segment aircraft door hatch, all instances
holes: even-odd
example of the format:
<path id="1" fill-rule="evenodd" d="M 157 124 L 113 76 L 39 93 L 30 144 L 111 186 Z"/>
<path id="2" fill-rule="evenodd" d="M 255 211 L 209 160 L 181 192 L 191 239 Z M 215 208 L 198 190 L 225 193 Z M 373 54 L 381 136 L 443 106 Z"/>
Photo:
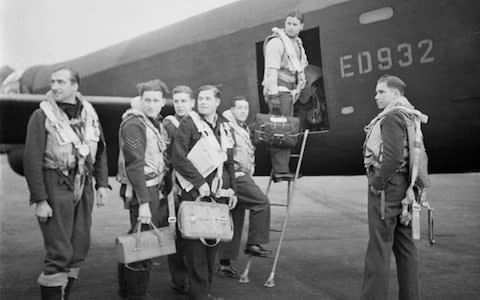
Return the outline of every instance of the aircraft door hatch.
<path id="1" fill-rule="evenodd" d="M 302 129 L 310 129 L 310 131 L 321 131 L 329 129 L 327 102 L 324 86 L 322 67 L 319 28 L 315 27 L 301 32 L 300 36 L 302 40 L 309 63 L 305 71 L 307 82 L 306 87 L 302 92 L 294 106 L 294 116 L 299 118 Z M 258 41 L 256 45 L 257 75 L 257 85 L 260 102 L 260 111 L 263 113 L 268 113 L 268 106 L 264 100 L 262 83 L 264 74 L 264 60 L 263 47 L 264 41 Z"/>

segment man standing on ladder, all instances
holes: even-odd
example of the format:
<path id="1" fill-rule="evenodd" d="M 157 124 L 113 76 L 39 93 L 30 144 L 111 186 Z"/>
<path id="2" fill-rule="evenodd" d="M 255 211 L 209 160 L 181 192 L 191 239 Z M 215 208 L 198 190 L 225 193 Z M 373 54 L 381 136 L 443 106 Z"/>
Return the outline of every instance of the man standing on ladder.
<path id="1" fill-rule="evenodd" d="M 246 122 L 249 112 L 249 103 L 246 98 L 242 96 L 234 97 L 231 108 L 222 114 L 229 121 L 234 134 L 236 143 L 233 151 L 233 155 L 235 166 L 235 174 L 237 189 L 238 205 L 232 211 L 232 216 L 234 224 L 234 236 L 232 241 L 221 245 L 220 250 L 220 265 L 217 271 L 229 277 L 236 278 L 240 277 L 238 272 L 231 264 L 231 260 L 237 259 L 240 246 L 245 213 L 246 208 L 250 210 L 249 221 L 249 230 L 247 244 L 244 251 L 247 255 L 264 257 L 272 253 L 271 251 L 264 248 L 261 245 L 269 242 L 270 220 L 270 205 L 267 197 L 254 182 L 252 176 L 254 172 L 255 164 L 255 148 L 252 143 L 250 136 L 250 131 L 246 124 Z"/>
<path id="2" fill-rule="evenodd" d="M 300 11 L 296 10 L 289 13 L 285 19 L 285 29 L 273 28 L 272 30 L 273 34 L 267 37 L 264 45 L 265 67 L 264 78 L 263 82 L 265 99 L 269 106 L 270 113 L 274 115 L 289 116 L 293 116 L 293 105 L 301 92 L 305 86 L 306 82 L 304 70 L 308 63 L 305 51 L 299 35 L 304 26 L 304 19 L 303 15 Z M 271 147 L 271 153 L 273 177 L 275 181 L 286 180 L 292 179 L 294 175 L 289 171 L 289 163 L 290 149 L 283 149 Z"/>

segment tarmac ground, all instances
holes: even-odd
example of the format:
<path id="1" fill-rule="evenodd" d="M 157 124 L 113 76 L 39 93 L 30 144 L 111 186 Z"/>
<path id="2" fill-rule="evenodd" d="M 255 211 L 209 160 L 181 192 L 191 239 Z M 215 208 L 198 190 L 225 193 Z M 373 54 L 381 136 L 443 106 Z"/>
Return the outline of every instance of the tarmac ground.
<path id="1" fill-rule="evenodd" d="M 235 280 L 215 275 L 213 293 L 228 300 L 303 299 L 332 299 L 343 300 L 358 299 L 362 281 L 364 258 L 368 238 L 366 204 L 366 180 L 364 176 L 304 177 L 299 180 L 294 200 L 275 278 L 276 287 L 266 289 L 263 285 L 269 274 L 273 258 L 254 259 L 250 275 L 250 283 L 240 284 Z M 426 237 L 425 221 L 422 225 L 422 240 L 417 242 L 420 261 L 420 280 L 421 292 L 423 300 L 454 299 L 480 299 L 480 173 L 431 175 L 433 185 L 429 190 L 429 199 L 435 210 L 435 222 L 436 244 L 431 247 Z M 30 300 L 40 298 L 36 279 L 41 271 L 44 253 L 42 236 L 33 213 L 33 208 L 28 205 L 28 189 L 24 178 L 13 173 L 8 165 L 6 156 L 1 155 L 0 163 L 0 299 Z M 70 300 L 103 299 L 116 299 L 116 262 L 114 252 L 114 238 L 128 231 L 128 215 L 118 196 L 119 187 L 113 178 L 109 179 L 113 187 L 106 206 L 93 209 L 92 241 L 89 255 L 74 286 Z M 186 297 L 174 294 L 170 287 L 166 259 L 162 257 L 156 260 L 150 284 L 151 299 L 186 299 Z M 397 299 L 398 292 L 394 259 L 392 259 L 389 299 Z M 275 184 L 270 197 L 273 203 L 285 198 L 286 184 Z M 272 207 L 272 224 L 279 226 L 284 209 Z M 274 250 L 279 237 L 279 233 L 272 233 L 268 248 Z M 243 253 L 235 264 L 238 269 L 243 269 L 247 260 Z M 261 188 L 266 187 L 268 177 L 254 177 Z"/>

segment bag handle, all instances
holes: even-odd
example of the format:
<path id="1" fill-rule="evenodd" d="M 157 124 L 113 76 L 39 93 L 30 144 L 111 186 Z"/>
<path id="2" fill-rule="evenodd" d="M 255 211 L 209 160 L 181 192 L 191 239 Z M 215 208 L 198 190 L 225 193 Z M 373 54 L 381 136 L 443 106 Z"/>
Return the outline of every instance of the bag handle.
<path id="1" fill-rule="evenodd" d="M 218 245 L 221 241 L 221 239 L 219 238 L 217 238 L 215 243 L 213 244 L 211 244 L 207 243 L 206 239 L 204 238 L 200 238 L 200 240 L 202 243 L 203 244 L 208 247 L 214 247 Z"/>
<path id="2" fill-rule="evenodd" d="M 202 197 L 198 196 L 195 200 L 196 202 L 200 202 L 202 200 L 200 199 L 207 198 L 211 201 L 209 202 L 216 203 L 216 201 L 212 195 L 209 196 L 206 196 Z"/>
<path id="3" fill-rule="evenodd" d="M 138 222 L 136 226 L 135 239 L 136 239 L 135 248 L 134 247 L 133 251 L 139 251 L 140 249 L 140 239 L 141 227 L 142 223 L 140 222 Z M 153 232 L 157 237 L 160 243 L 161 241 L 161 236 L 159 230 L 153 223 L 154 222 L 149 222 L 151 223 L 147 224 L 153 228 Z"/>

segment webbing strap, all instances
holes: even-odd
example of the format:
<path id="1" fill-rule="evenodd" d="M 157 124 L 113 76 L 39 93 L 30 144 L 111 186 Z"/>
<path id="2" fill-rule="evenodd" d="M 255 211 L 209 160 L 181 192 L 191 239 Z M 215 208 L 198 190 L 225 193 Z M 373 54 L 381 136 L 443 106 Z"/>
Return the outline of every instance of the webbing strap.
<path id="1" fill-rule="evenodd" d="M 59 144 L 63 145 L 67 144 L 71 142 L 77 147 L 81 143 L 80 139 L 69 124 L 64 124 L 65 122 L 59 121 L 54 112 L 51 104 L 45 101 L 40 103 L 40 107 L 45 114 L 47 118 L 53 125 L 58 135 L 59 140 Z"/>
<path id="2" fill-rule="evenodd" d="M 297 57 L 295 49 L 294 49 L 291 41 L 282 30 L 276 30 L 275 32 L 278 34 L 284 45 L 286 52 L 287 55 L 293 66 L 295 70 L 295 71 L 300 72 L 302 71 L 299 58 Z"/>

